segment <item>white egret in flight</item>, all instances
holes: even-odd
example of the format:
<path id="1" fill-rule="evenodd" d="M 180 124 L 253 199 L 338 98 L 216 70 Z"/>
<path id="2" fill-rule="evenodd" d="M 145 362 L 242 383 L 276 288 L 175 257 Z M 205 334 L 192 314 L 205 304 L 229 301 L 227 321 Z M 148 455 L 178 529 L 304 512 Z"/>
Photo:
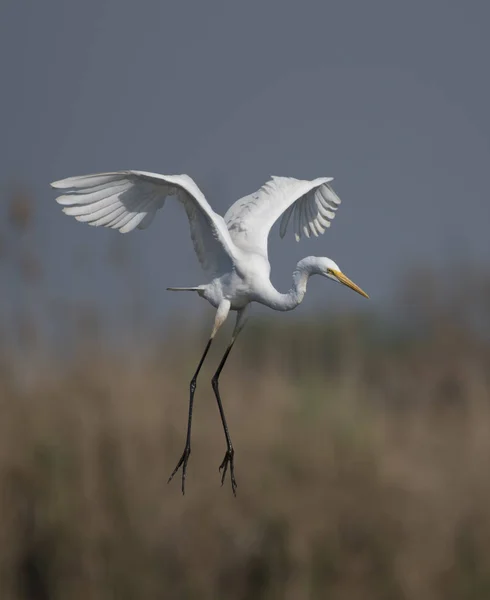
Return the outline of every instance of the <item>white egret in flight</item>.
<path id="1" fill-rule="evenodd" d="M 215 335 L 232 310 L 237 312 L 236 322 L 232 337 L 212 381 L 226 439 L 227 449 L 219 469 L 222 485 L 229 465 L 232 489 L 235 495 L 234 452 L 219 392 L 219 377 L 234 343 L 243 327 L 250 302 L 258 302 L 278 311 L 290 311 L 300 304 L 305 294 L 308 280 L 311 275 L 320 275 L 342 284 L 367 297 L 366 293 L 343 274 L 337 264 L 329 258 L 309 256 L 299 261 L 294 271 L 291 289 L 285 293 L 278 292 L 269 280 L 270 268 L 267 249 L 269 230 L 280 216 L 280 237 L 284 236 L 290 222 L 297 241 L 304 236 L 323 234 L 330 224 L 341 201 L 330 185 L 332 177 L 324 177 L 309 181 L 286 177 L 274 177 L 256 192 L 236 201 L 223 217 L 214 212 L 193 179 L 186 175 L 162 175 L 140 171 L 129 170 L 67 178 L 51 184 L 54 188 L 67 191 L 56 199 L 65 213 L 93 226 L 105 226 L 126 233 L 136 228 L 145 229 L 152 221 L 158 209 L 162 208 L 167 198 L 173 196 L 183 204 L 189 221 L 191 236 L 196 254 L 202 266 L 208 273 L 208 283 L 187 287 L 173 287 L 168 290 L 195 292 L 214 306 L 217 310 L 211 335 L 191 381 L 186 443 L 183 453 L 169 479 L 182 467 L 182 493 L 185 492 L 186 469 L 191 451 L 191 427 L 194 395 L 198 375 Z"/>

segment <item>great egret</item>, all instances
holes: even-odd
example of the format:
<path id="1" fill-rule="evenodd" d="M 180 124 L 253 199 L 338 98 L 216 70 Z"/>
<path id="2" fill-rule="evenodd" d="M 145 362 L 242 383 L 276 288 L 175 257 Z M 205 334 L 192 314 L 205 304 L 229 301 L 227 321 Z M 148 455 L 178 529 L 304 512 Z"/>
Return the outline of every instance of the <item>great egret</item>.
<path id="1" fill-rule="evenodd" d="M 63 212 L 91 225 L 109 227 L 125 233 L 137 228 L 146 228 L 152 221 L 158 209 L 162 208 L 167 197 L 174 196 L 184 205 L 189 222 L 191 236 L 196 254 L 202 266 L 209 274 L 210 282 L 196 286 L 167 288 L 173 291 L 194 291 L 213 305 L 217 310 L 211 334 L 191 381 L 186 443 L 183 453 L 169 479 L 182 467 L 182 493 L 185 493 L 186 470 L 191 450 L 191 428 L 193 404 L 197 378 L 215 335 L 228 316 L 230 310 L 238 312 L 232 337 L 212 381 L 226 439 L 227 449 L 219 469 L 222 485 L 229 465 L 232 490 L 236 495 L 236 484 L 234 470 L 234 452 L 219 392 L 219 377 L 238 335 L 244 326 L 247 310 L 251 302 L 258 302 L 279 311 L 289 311 L 299 305 L 305 294 L 308 280 L 311 275 L 318 274 L 345 285 L 367 298 L 367 294 L 342 273 L 334 260 L 322 257 L 308 257 L 299 261 L 293 274 L 292 288 L 286 293 L 279 293 L 271 283 L 267 247 L 269 231 L 281 214 L 280 237 L 284 236 L 291 219 L 296 240 L 303 236 L 323 234 L 330 224 L 341 201 L 330 185 L 331 177 L 318 178 L 310 181 L 286 177 L 274 177 L 256 192 L 236 201 L 223 217 L 214 212 L 195 182 L 187 175 L 163 175 L 140 171 L 129 170 L 72 177 L 51 183 L 55 189 L 70 190 L 56 199 L 63 207 Z"/>

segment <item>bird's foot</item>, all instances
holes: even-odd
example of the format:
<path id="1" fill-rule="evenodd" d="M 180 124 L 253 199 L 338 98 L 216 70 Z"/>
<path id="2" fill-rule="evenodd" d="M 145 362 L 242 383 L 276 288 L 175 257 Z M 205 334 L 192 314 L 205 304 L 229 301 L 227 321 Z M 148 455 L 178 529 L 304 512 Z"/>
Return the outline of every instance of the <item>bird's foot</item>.
<path id="1" fill-rule="evenodd" d="M 226 453 L 224 458 L 219 468 L 219 472 L 221 473 L 221 485 L 223 485 L 229 464 L 230 468 L 230 474 L 232 490 L 235 497 L 237 485 L 234 474 L 234 448 L 229 448 Z"/>
<path id="2" fill-rule="evenodd" d="M 186 445 L 183 453 L 177 465 L 169 478 L 167 483 L 171 483 L 170 482 L 181 466 L 182 466 L 182 494 L 185 495 L 185 484 L 187 465 L 191 451 L 190 445 Z"/>

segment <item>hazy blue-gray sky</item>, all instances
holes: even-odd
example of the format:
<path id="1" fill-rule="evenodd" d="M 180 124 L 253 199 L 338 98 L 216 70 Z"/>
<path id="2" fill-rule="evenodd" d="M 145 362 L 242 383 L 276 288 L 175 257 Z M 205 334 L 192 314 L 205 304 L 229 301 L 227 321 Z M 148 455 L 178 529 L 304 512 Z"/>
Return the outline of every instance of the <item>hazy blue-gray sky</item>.
<path id="1" fill-rule="evenodd" d="M 0 21 L 0 63 L 2 75 L 0 185 L 16 180 L 26 183 L 35 194 L 40 230 L 35 242 L 48 263 L 46 286 L 51 298 L 73 295 L 118 307 L 123 286 L 104 264 L 108 245 L 121 234 L 80 224 L 62 214 L 47 183 L 75 174 L 132 168 L 168 173 L 188 172 L 202 188 L 217 211 L 223 213 L 233 200 L 258 188 L 272 174 L 310 178 L 331 174 L 343 204 L 331 229 L 321 238 L 296 244 L 291 235 L 281 242 L 276 228 L 271 235 L 271 260 L 275 285 L 287 290 L 293 267 L 300 257 L 311 254 L 330 256 L 380 304 L 389 295 L 398 272 L 413 263 L 441 264 L 458 250 L 488 265 L 490 256 L 488 183 L 490 116 L 490 86 L 488 73 L 490 5 L 485 2 L 429 0 L 404 2 L 374 0 L 306 2 L 270 1 L 204 1 L 120 0 L 49 1 L 3 0 Z M 178 307 L 199 311 L 203 301 L 165 293 L 165 286 L 203 283 L 203 277 L 192 249 L 184 214 L 168 203 L 149 230 L 125 236 L 144 295 L 161 319 Z M 310 311 L 328 303 L 358 304 L 364 300 L 323 280 L 313 280 L 301 311 Z M 93 266 L 82 273 L 71 269 L 73 253 L 81 247 L 89 248 Z"/>

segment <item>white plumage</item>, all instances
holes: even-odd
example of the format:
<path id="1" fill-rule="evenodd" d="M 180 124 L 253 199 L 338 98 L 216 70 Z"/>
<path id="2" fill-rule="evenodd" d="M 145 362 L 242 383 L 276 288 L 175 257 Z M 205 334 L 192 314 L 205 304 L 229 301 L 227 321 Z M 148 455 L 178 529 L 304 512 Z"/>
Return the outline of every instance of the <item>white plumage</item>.
<path id="1" fill-rule="evenodd" d="M 297 242 L 303 234 L 310 238 L 310 232 L 316 236 L 323 233 L 335 216 L 340 200 L 328 183 L 334 178 L 328 177 L 307 181 L 290 178 L 273 176 L 260 190 L 237 201 L 229 208 L 224 218 L 235 244 L 243 248 L 261 252 L 267 258 L 267 242 L 270 229 L 281 215 L 280 236 L 284 237 L 292 215 L 294 220 L 294 233 Z"/>
<path id="2" fill-rule="evenodd" d="M 184 206 L 189 220 L 191 235 L 196 253 L 203 268 L 214 272 L 221 268 L 230 267 L 229 254 L 231 250 L 231 240 L 223 219 L 215 213 L 194 181 L 188 175 L 178 175 L 166 176 L 140 171 L 121 171 L 116 172 L 68 178 L 51 184 L 55 189 L 72 190 L 64 195 L 58 197 L 57 202 L 63 206 L 63 212 L 93 226 L 103 226 L 118 230 L 122 233 L 127 233 L 136 228 L 143 229 L 150 225 L 159 209 L 163 207 L 167 197 L 174 196 L 180 200 Z"/>
<path id="3" fill-rule="evenodd" d="M 198 259 L 211 278 L 207 283 L 185 288 L 168 288 L 177 291 L 187 290 L 197 292 L 217 309 L 214 325 L 208 344 L 192 380 L 187 439 L 184 452 L 171 477 L 182 467 L 182 492 L 184 488 L 187 463 L 190 453 L 190 428 L 196 379 L 216 332 L 226 319 L 230 310 L 237 310 L 237 319 L 231 342 L 213 379 L 213 386 L 219 407 L 227 443 L 227 452 L 221 465 L 223 482 L 229 465 L 233 492 L 237 489 L 234 474 L 234 453 L 222 408 L 218 384 L 219 375 L 238 334 L 244 326 L 248 306 L 255 301 L 284 312 L 295 308 L 303 300 L 309 276 L 318 274 L 345 285 L 366 297 L 365 293 L 342 273 L 336 263 L 330 259 L 321 257 L 307 257 L 296 265 L 291 289 L 283 294 L 276 290 L 269 279 L 270 267 L 267 250 L 268 234 L 275 222 L 281 217 L 279 233 L 282 238 L 291 224 L 297 241 L 306 236 L 323 234 L 330 225 L 341 201 L 330 185 L 333 178 L 323 177 L 309 181 L 286 177 L 274 177 L 256 192 L 238 200 L 230 207 L 223 218 L 213 210 L 196 184 L 188 175 L 162 175 L 141 171 L 128 170 L 67 178 L 53 183 L 52 187 L 66 192 L 56 199 L 63 207 L 63 212 L 91 225 L 109 227 L 124 233 L 149 226 L 168 197 L 175 197 L 183 204 L 188 218 L 191 236 Z"/>

